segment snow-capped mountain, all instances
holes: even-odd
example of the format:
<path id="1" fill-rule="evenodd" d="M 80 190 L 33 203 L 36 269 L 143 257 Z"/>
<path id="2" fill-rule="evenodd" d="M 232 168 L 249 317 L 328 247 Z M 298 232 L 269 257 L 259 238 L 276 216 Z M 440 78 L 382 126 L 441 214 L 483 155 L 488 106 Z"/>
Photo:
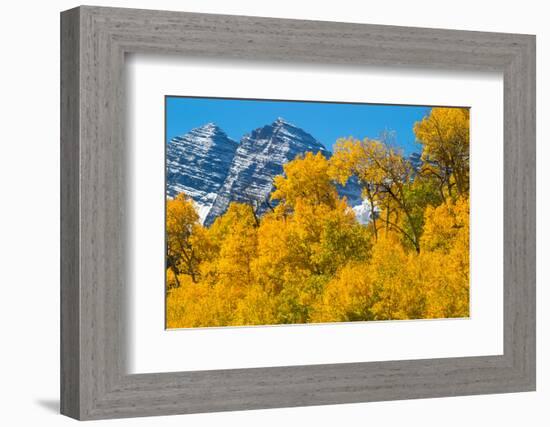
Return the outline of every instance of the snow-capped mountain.
<path id="1" fill-rule="evenodd" d="M 173 197 L 182 192 L 189 196 L 196 203 L 201 221 L 205 219 L 217 196 L 226 178 L 238 146 L 237 142 L 228 137 L 218 126 L 211 122 L 203 126 L 192 130 L 183 136 L 174 137 L 167 146 L 166 153 L 166 164 L 167 196 Z"/>
<path id="2" fill-rule="evenodd" d="M 285 121 L 279 117 L 274 123 L 256 129 L 242 138 L 235 154 L 229 173 L 213 206 L 205 222 L 209 223 L 224 212 L 232 201 L 257 204 L 259 213 L 263 213 L 268 207 L 266 202 L 273 188 L 273 178 L 283 173 L 283 165 L 293 159 L 298 155 L 308 151 L 313 152 L 327 152 L 323 145 L 310 135 L 301 129 Z"/>
<path id="3" fill-rule="evenodd" d="M 249 134 L 245 135 L 238 144 L 229 138 L 223 131 L 212 123 L 193 130 L 184 136 L 172 139 L 167 150 L 167 196 L 174 197 L 178 192 L 183 192 L 193 199 L 198 208 L 201 220 L 204 224 L 209 225 L 220 215 L 226 211 L 232 201 L 254 204 L 257 208 L 259 214 L 264 213 L 268 208 L 269 195 L 273 189 L 273 178 L 283 173 L 283 165 L 304 152 L 322 153 L 329 158 L 331 154 L 319 141 L 299 127 L 279 118 L 273 123 L 254 130 Z M 356 180 L 351 180 L 346 187 L 338 189 L 341 196 L 346 196 L 350 205 L 354 206 L 362 203 L 360 187 Z"/>

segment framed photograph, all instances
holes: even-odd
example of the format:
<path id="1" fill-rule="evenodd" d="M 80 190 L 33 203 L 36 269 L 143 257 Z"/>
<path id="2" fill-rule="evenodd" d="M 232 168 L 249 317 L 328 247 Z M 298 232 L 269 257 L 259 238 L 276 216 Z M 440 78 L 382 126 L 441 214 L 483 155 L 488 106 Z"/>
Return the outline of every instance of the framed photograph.
<path id="1" fill-rule="evenodd" d="M 81 420 L 314 405 L 535 390 L 535 36 L 83 6 L 61 13 L 61 412 Z"/>
<path id="2" fill-rule="evenodd" d="M 470 317 L 469 252 L 469 145 L 469 108 L 336 103 L 332 102 L 199 98 L 167 96 L 165 105 L 166 123 L 166 328 L 184 328 Z M 376 135 L 375 139 L 338 136 L 349 134 Z M 320 139 L 281 116 L 298 121 Z"/>

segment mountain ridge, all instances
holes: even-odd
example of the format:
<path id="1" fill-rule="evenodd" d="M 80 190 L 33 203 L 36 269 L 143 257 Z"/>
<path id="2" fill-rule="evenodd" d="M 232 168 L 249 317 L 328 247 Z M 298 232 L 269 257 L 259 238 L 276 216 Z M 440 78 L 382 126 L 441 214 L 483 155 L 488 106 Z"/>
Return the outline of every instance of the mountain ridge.
<path id="1" fill-rule="evenodd" d="M 183 191 L 195 202 L 201 223 L 208 225 L 225 212 L 231 202 L 249 203 L 255 205 L 257 213 L 261 215 L 269 209 L 269 196 L 273 189 L 273 177 L 283 174 L 283 165 L 306 152 L 321 153 L 329 159 L 332 154 L 323 144 L 303 129 L 279 117 L 275 121 L 255 129 L 243 135 L 239 142 L 232 139 L 215 123 L 209 123 L 193 129 L 185 134 L 171 139 L 166 149 L 166 195 L 171 198 Z M 351 179 L 345 187 L 338 186 L 338 191 L 341 196 L 346 196 L 349 204 L 354 210 L 360 222 L 368 222 L 367 208 L 361 196 L 361 188 L 357 179 Z"/>
<path id="2" fill-rule="evenodd" d="M 298 155 L 307 152 L 327 152 L 326 148 L 309 133 L 279 117 L 274 122 L 255 129 L 243 136 L 235 153 L 230 170 L 208 215 L 205 219 L 205 223 L 209 224 L 226 210 L 231 202 L 251 203 L 256 204 L 258 214 L 263 214 L 268 208 L 266 200 L 273 189 L 273 178 L 283 173 L 283 165 L 292 160 Z"/>

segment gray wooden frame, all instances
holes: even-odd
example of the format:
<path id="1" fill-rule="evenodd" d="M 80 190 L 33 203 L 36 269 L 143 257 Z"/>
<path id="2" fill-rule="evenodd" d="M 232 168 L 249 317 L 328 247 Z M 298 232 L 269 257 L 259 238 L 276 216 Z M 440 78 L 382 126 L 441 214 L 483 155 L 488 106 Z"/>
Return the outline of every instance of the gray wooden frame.
<path id="1" fill-rule="evenodd" d="M 61 13 L 61 412 L 78 420 L 299 406 L 490 393 L 529 391 L 535 389 L 535 36 L 459 31 L 157 11 L 91 7 L 84 6 Z M 124 54 L 135 52 L 165 53 L 196 57 L 239 58 L 326 64 L 411 66 L 458 70 L 490 70 L 504 73 L 504 354 L 496 356 L 397 361 L 127 375 L 125 368 L 125 283 L 127 275 L 125 210 L 126 160 L 124 131 Z"/>

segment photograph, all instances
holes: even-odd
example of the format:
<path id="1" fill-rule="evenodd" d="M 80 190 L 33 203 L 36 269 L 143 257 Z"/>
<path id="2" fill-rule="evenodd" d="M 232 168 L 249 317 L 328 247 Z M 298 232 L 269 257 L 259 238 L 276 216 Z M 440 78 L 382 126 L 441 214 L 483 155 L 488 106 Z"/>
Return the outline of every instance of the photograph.
<path id="1" fill-rule="evenodd" d="M 469 186 L 470 110 L 464 106 L 430 106 L 199 97 L 167 95 L 165 99 L 165 191 L 166 329 L 213 327 L 426 319 L 468 318 L 470 314 Z"/>

